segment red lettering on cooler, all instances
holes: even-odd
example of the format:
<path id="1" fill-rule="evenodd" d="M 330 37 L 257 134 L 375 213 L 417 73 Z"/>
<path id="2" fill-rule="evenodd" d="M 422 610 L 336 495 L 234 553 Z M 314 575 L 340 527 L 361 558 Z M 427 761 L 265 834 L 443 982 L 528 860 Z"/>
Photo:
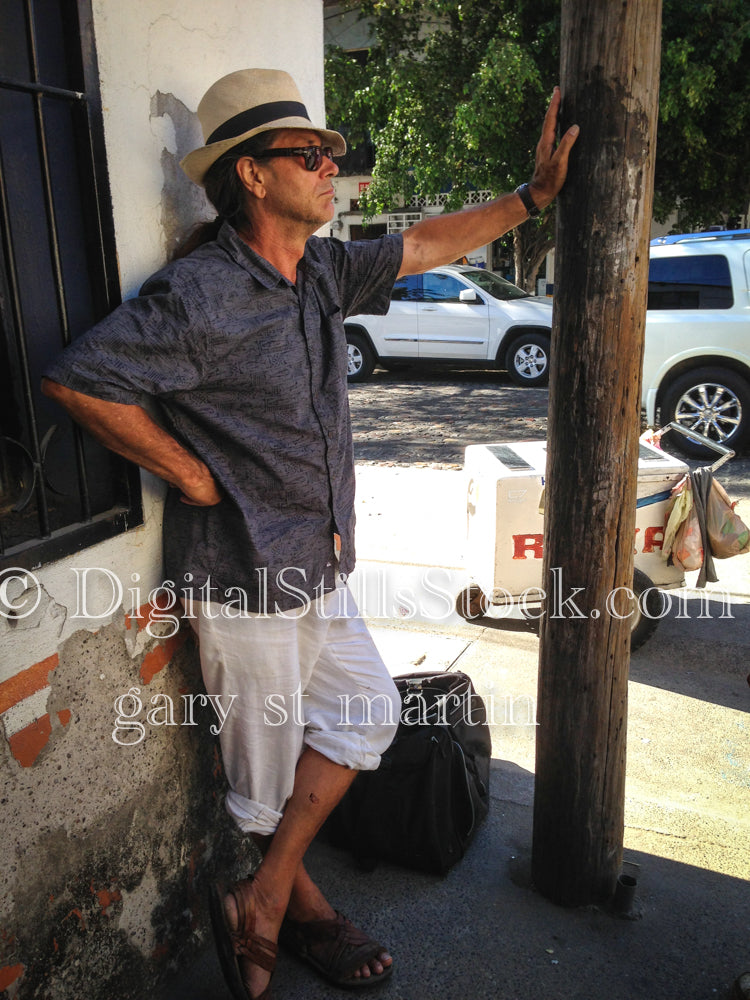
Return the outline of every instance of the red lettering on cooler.
<path id="1" fill-rule="evenodd" d="M 531 558 L 538 559 L 543 559 L 543 534 L 524 534 L 513 536 L 514 548 L 513 560 L 530 558 L 526 553 L 531 552 Z"/>
<path id="2" fill-rule="evenodd" d="M 664 528 L 660 526 L 646 528 L 645 535 L 643 553 L 649 553 L 653 552 L 655 548 L 662 549 L 664 541 Z"/>

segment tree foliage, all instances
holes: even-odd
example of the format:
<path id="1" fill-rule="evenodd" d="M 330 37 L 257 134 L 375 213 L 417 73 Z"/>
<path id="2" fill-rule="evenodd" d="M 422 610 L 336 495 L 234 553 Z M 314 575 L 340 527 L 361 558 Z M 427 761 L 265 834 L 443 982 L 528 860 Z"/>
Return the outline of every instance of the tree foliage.
<path id="1" fill-rule="evenodd" d="M 699 229 L 712 224 L 746 224 L 750 191 L 750 72 L 750 13 L 744 0 L 665 0 L 663 11 L 663 32 L 659 130 L 657 142 L 655 216 L 664 222 L 675 210 L 678 214 L 678 230 Z"/>
<path id="2" fill-rule="evenodd" d="M 448 211 L 464 204 L 468 190 L 489 190 L 496 195 L 530 179 L 541 122 L 557 75 L 558 4 L 545 0 L 529 3 L 500 0 L 366 0 L 358 6 L 374 30 L 376 41 L 365 66 L 338 49 L 328 53 L 326 70 L 329 119 L 347 130 L 352 144 L 371 134 L 377 152 L 372 184 L 361 201 L 369 216 L 409 202 L 413 196 L 428 197 L 446 194 Z M 528 252 L 541 233 L 554 231 L 549 218 L 518 228 L 530 238 L 518 240 L 517 268 L 533 276 L 550 245 L 545 236 L 542 251 Z"/>
<path id="3" fill-rule="evenodd" d="M 559 70 L 559 0 L 365 0 L 352 4 L 371 25 L 375 40 L 365 64 L 335 48 L 327 54 L 327 101 L 330 123 L 346 132 L 352 145 L 371 135 L 377 152 L 372 184 L 362 200 L 366 216 L 407 204 L 413 196 L 431 197 L 448 192 L 447 210 L 461 206 L 470 190 L 508 191 L 530 177 L 542 118 Z M 745 218 L 750 197 L 750 73 L 750 23 L 745 0 L 664 0 L 663 60 L 656 172 L 655 216 L 662 222 L 679 210 L 679 226 L 688 229 Z M 516 281 L 529 286 L 554 237 L 554 209 L 515 230 Z"/>

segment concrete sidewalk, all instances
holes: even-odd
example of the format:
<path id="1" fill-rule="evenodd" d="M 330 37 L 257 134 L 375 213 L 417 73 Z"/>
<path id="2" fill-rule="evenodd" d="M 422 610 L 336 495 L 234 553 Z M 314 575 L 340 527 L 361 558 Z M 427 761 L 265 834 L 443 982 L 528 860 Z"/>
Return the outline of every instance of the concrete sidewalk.
<path id="1" fill-rule="evenodd" d="M 386 1000 L 474 1000 L 724 1000 L 735 977 L 750 969 L 750 694 L 746 680 L 750 634 L 750 555 L 720 564 L 721 586 L 732 594 L 730 617 L 720 602 L 706 618 L 697 600 L 687 617 L 667 616 L 652 639 L 632 656 L 626 799 L 625 859 L 638 880 L 635 920 L 594 907 L 566 911 L 535 893 L 530 878 L 538 639 L 518 622 L 467 623 L 448 611 L 448 597 L 468 579 L 462 560 L 465 507 L 463 477 L 457 471 L 358 466 L 358 569 L 352 584 L 362 591 L 373 634 L 392 673 L 455 668 L 469 673 L 493 716 L 492 810 L 465 858 L 443 879 L 384 865 L 371 874 L 359 873 L 346 855 L 318 842 L 309 850 L 309 868 L 336 906 L 389 946 L 397 963 L 393 978 L 376 994 Z M 208 938 L 205 953 L 168 995 L 168 1000 L 218 1000 L 228 995 Z M 344 996 L 292 959 L 282 955 L 274 981 L 274 996 L 310 1000 Z M 429 570 L 438 571 L 426 603 L 420 578 Z"/>

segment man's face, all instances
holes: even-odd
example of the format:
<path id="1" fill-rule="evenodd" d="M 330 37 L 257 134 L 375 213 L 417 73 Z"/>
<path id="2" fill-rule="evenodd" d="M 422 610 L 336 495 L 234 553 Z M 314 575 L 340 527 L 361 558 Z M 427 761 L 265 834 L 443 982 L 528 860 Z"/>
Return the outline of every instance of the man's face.
<path id="1" fill-rule="evenodd" d="M 290 222 L 295 222 L 310 228 L 311 233 L 334 217 L 334 191 L 332 180 L 339 172 L 338 166 L 329 158 L 323 157 L 319 170 L 307 171 L 304 156 L 262 158 L 258 160 L 264 182 L 265 196 L 264 209 Z M 316 132 L 299 129 L 284 129 L 275 133 L 269 149 L 312 146 L 321 146 L 321 137 Z"/>

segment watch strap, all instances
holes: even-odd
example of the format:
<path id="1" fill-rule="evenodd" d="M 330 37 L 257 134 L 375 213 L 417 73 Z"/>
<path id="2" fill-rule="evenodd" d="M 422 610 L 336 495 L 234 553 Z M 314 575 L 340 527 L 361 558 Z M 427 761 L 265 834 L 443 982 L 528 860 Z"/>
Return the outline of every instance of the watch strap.
<path id="1" fill-rule="evenodd" d="M 534 201 L 528 183 L 524 183 L 515 189 L 515 193 L 519 196 L 530 218 L 535 218 L 539 216 L 541 211 Z"/>

